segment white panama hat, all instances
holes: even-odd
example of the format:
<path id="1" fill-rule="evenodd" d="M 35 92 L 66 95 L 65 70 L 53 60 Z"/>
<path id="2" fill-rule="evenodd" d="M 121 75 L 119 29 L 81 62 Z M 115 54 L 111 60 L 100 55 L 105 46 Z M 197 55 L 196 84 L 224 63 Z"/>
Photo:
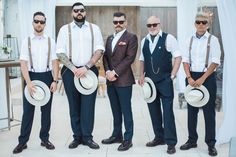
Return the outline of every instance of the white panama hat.
<path id="1" fill-rule="evenodd" d="M 189 85 L 188 85 L 185 90 L 185 91 L 184 95 L 186 100 L 191 106 L 196 107 L 201 107 L 205 105 L 206 105 L 209 100 L 209 93 L 205 86 L 201 85 L 200 87 L 193 87 Z"/>
<path id="2" fill-rule="evenodd" d="M 142 91 L 144 99 L 147 103 L 149 103 L 153 102 L 156 98 L 156 90 L 155 86 L 153 82 L 149 77 L 145 77 L 144 79 L 144 83 L 142 87 Z"/>
<path id="3" fill-rule="evenodd" d="M 32 94 L 31 96 L 28 90 L 27 86 L 25 86 L 24 93 L 26 98 L 29 103 L 35 106 L 43 106 L 48 103 L 48 102 L 50 99 L 51 95 L 50 91 L 48 87 L 44 82 L 37 80 L 33 80 L 32 82 L 34 85 L 36 89 L 34 94 L 33 92 L 33 96 Z"/>
<path id="4" fill-rule="evenodd" d="M 94 72 L 90 70 L 88 71 L 87 72 L 84 77 L 80 78 L 74 77 L 74 83 L 77 90 L 81 93 L 85 95 L 87 95 L 91 94 L 97 89 L 98 85 L 98 79 Z"/>

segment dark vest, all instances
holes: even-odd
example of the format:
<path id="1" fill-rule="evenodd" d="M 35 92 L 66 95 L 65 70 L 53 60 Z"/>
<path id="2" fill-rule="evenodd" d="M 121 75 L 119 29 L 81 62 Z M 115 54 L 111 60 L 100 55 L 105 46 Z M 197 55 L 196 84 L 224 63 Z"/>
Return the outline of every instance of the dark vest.
<path id="1" fill-rule="evenodd" d="M 159 39 L 155 48 L 152 54 L 151 54 L 149 46 L 149 40 L 147 39 L 145 39 L 144 45 L 142 50 L 144 57 L 144 71 L 146 72 L 145 76 L 149 77 L 155 82 L 162 81 L 160 80 L 167 78 L 165 77 L 170 77 L 172 69 L 172 56 L 171 52 L 167 51 L 166 48 L 165 42 L 166 42 L 167 33 L 162 32 L 162 37 L 159 37 Z"/>

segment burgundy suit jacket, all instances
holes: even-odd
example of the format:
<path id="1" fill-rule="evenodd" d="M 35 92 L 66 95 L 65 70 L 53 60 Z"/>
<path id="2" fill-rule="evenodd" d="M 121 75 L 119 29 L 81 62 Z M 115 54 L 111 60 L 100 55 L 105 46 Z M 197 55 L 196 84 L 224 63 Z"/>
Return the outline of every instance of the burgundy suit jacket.
<path id="1" fill-rule="evenodd" d="M 138 47 L 138 43 L 137 36 L 134 34 L 130 33 L 127 31 L 125 31 L 116 44 L 113 53 L 112 50 L 112 45 L 113 35 L 112 35 L 107 38 L 104 55 L 103 58 L 103 63 L 105 71 L 112 70 L 110 71 L 115 70 L 115 71 L 118 75 L 118 80 L 114 81 L 111 82 L 107 80 L 108 85 L 112 84 L 118 87 L 121 87 L 130 86 L 135 83 L 135 81 L 133 73 L 131 67 L 131 65 L 134 61 L 136 57 Z"/>

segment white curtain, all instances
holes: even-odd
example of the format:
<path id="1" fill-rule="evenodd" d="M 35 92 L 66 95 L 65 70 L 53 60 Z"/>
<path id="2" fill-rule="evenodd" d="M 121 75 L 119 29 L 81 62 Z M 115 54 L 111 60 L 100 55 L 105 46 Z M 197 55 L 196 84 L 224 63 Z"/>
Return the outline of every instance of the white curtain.
<path id="1" fill-rule="evenodd" d="M 223 93 L 222 97 L 223 99 L 222 103 L 223 105 L 224 119 L 222 124 L 218 132 L 217 140 L 218 142 L 216 143 L 220 144 L 229 142 L 232 137 L 236 137 L 236 101 L 235 96 L 236 83 L 235 79 L 236 73 L 235 75 L 236 59 L 236 51 L 235 47 L 236 41 L 236 28 L 235 30 L 236 22 L 236 1 L 234 0 L 217 0 L 217 5 L 219 18 L 222 37 L 224 52 L 223 79 Z"/>
<path id="2" fill-rule="evenodd" d="M 187 38 L 193 34 L 195 30 L 194 24 L 195 18 L 195 16 L 197 12 L 197 0 L 177 0 L 177 37 L 181 52 L 182 52 L 183 48 Z M 184 93 L 185 87 L 185 78 L 186 76 L 183 67 L 182 63 L 181 65 L 177 75 L 177 89 L 180 93 Z"/>
<path id="3" fill-rule="evenodd" d="M 33 14 L 38 11 L 40 11 L 44 13 L 47 19 L 46 23 L 45 32 L 48 35 L 55 39 L 55 12 L 56 0 L 18 0 L 18 4 L 19 14 L 20 23 L 21 39 L 23 39 L 32 34 L 33 30 L 32 24 L 33 18 Z"/>

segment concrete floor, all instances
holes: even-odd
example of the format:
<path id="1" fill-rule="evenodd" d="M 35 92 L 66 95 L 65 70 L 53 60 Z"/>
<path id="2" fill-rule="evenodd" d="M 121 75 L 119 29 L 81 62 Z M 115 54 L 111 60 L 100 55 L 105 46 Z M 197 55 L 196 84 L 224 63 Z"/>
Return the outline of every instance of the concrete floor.
<path id="1" fill-rule="evenodd" d="M 55 145 L 56 149 L 54 150 L 47 150 L 43 147 L 40 146 L 39 132 L 40 126 L 40 111 L 38 107 L 35 114 L 33 127 L 28 145 L 28 148 L 21 153 L 16 155 L 12 155 L 12 151 L 18 143 L 17 137 L 18 138 L 20 130 L 20 125 L 11 128 L 10 131 L 6 130 L 0 131 L 0 157 L 9 157 L 13 156 L 24 157 L 81 157 L 145 157 L 165 157 L 169 156 L 182 157 L 209 157 L 206 144 L 204 142 L 204 120 L 202 112 L 199 112 L 198 131 L 199 134 L 198 147 L 187 151 L 180 151 L 179 146 L 186 142 L 188 136 L 187 129 L 187 113 L 186 107 L 179 109 L 177 98 L 175 96 L 174 110 L 177 130 L 178 142 L 176 146 L 176 152 L 173 156 L 166 153 L 167 145 L 150 148 L 145 146 L 146 143 L 154 138 L 151 122 L 146 103 L 141 96 L 140 88 L 138 85 L 134 85 L 133 90 L 132 105 L 134 120 L 134 128 L 133 147 L 127 151 L 123 152 L 116 151 L 119 144 L 105 145 L 101 144 L 101 140 L 110 136 L 112 129 L 112 116 L 110 107 L 108 97 L 104 97 L 98 96 L 96 102 L 95 124 L 93 133 L 94 139 L 100 145 L 100 149 L 96 150 L 91 149 L 86 146 L 80 145 L 75 149 L 68 149 L 69 143 L 73 140 L 69 117 L 68 104 L 66 94 L 62 95 L 58 92 L 55 93 L 53 102 L 52 113 L 52 123 L 50 133 L 50 141 Z M 15 119 L 21 119 L 22 113 L 21 92 L 20 79 L 11 80 L 12 92 L 13 115 Z M 229 153 L 229 144 L 222 145 L 217 145 L 216 147 L 218 151 L 218 157 L 227 157 Z M 217 112 L 217 127 L 218 129 L 223 119 L 223 112 Z M 17 121 L 13 121 L 12 124 L 17 124 Z"/>

